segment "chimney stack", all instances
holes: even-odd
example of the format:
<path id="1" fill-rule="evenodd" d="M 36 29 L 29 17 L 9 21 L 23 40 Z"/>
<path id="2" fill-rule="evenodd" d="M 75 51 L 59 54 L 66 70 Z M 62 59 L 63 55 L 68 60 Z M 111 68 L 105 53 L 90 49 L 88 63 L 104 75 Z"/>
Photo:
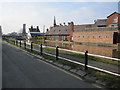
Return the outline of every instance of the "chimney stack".
<path id="1" fill-rule="evenodd" d="M 26 34 L 26 24 L 23 24 L 23 34 Z"/>
<path id="2" fill-rule="evenodd" d="M 33 26 L 31 26 L 31 29 L 33 29 Z"/>
<path id="3" fill-rule="evenodd" d="M 60 25 L 61 26 L 62 26 L 61 22 Z"/>
<path id="4" fill-rule="evenodd" d="M 68 22 L 68 27 L 70 24 L 70 22 Z"/>
<path id="5" fill-rule="evenodd" d="M 48 27 L 47 29 L 47 33 L 49 31 Z"/>
<path id="6" fill-rule="evenodd" d="M 38 32 L 39 30 L 39 26 L 38 25 L 36 29 L 37 29 Z"/>
<path id="7" fill-rule="evenodd" d="M 64 25 L 65 27 L 65 22 L 63 23 Z"/>

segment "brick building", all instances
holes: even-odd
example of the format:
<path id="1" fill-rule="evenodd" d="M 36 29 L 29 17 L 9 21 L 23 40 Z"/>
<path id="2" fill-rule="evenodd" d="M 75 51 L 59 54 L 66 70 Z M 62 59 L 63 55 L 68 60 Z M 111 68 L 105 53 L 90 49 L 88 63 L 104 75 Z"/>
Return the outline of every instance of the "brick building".
<path id="1" fill-rule="evenodd" d="M 73 39 L 74 42 L 85 42 L 100 43 L 104 43 L 113 44 L 120 43 L 120 33 L 119 29 L 120 23 L 119 19 L 120 21 L 119 17 L 120 19 L 120 14 L 116 12 L 113 13 L 106 18 L 108 19 L 97 19 L 94 24 L 89 27 L 86 27 L 89 25 L 84 25 L 84 27 L 80 25 L 78 26 L 80 27 L 74 26 Z"/>
<path id="2" fill-rule="evenodd" d="M 29 29 L 29 33 L 32 39 L 33 38 L 38 38 L 36 37 L 41 36 L 41 34 L 38 26 L 35 28 L 34 29 L 32 25 Z"/>
<path id="3" fill-rule="evenodd" d="M 66 41 L 81 42 L 99 43 L 104 43 L 113 44 L 120 43 L 120 29 L 119 31 L 120 23 L 120 14 L 116 12 L 113 13 L 108 16 L 107 15 L 107 19 L 98 19 L 94 21 L 94 24 L 90 24 L 78 25 L 74 25 L 74 23 L 72 22 L 67 25 L 63 24 L 65 25 L 59 24 L 61 25 L 56 25 L 55 16 L 54 19 L 54 23 L 52 27 L 51 26 L 49 30 L 47 29 L 46 35 L 46 39 L 49 40 L 57 40 L 61 41 L 62 40 Z"/>
<path id="4" fill-rule="evenodd" d="M 106 27 L 107 25 L 107 19 L 98 19 L 93 22 L 95 22 L 93 26 L 94 27 Z"/>
<path id="5" fill-rule="evenodd" d="M 68 25 L 65 25 L 65 22 L 64 25 L 60 24 L 61 25 L 56 25 L 56 21 L 54 16 L 54 23 L 52 27 L 50 27 L 49 31 L 47 28 L 47 31 L 45 35 L 46 36 L 46 40 L 55 40 L 62 41 L 60 40 L 67 41 L 72 41 L 73 29 L 74 23 L 72 22 L 68 23 Z"/>
<path id="6" fill-rule="evenodd" d="M 107 27 L 116 27 L 120 26 L 120 14 L 116 12 L 113 13 L 107 17 Z"/>

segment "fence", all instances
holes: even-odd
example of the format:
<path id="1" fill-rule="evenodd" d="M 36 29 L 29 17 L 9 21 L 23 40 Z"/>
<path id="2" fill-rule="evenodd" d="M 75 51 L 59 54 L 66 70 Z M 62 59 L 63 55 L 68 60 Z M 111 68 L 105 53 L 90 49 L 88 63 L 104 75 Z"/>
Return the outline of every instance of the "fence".
<path id="1" fill-rule="evenodd" d="M 62 49 L 57 46 L 56 48 L 55 47 L 43 46 L 42 44 L 38 45 L 39 44 L 35 44 L 32 42 L 30 43 L 26 43 L 26 41 L 20 41 L 22 40 L 19 41 L 15 40 L 17 41 L 6 39 L 5 38 L 6 41 L 12 43 L 16 45 L 19 45 L 21 48 L 23 46 L 25 50 L 26 48 L 32 50 L 30 51 L 35 51 L 40 53 L 40 55 L 44 54 L 55 57 L 56 59 L 57 60 L 62 59 L 76 64 L 84 66 L 85 69 L 89 68 L 88 67 L 99 71 L 107 73 L 112 75 L 119 76 L 120 76 L 120 74 L 113 72 L 103 69 L 99 68 L 89 65 L 88 64 L 88 55 L 95 56 L 96 56 L 98 55 L 88 54 L 88 51 L 85 51 L 85 53 L 83 52 L 79 52 L 70 50 Z M 65 58 L 59 56 L 59 50 L 61 50 L 68 51 L 74 53 L 72 52 L 76 53 L 83 54 L 85 55 L 85 63 L 81 63 L 77 61 L 72 60 Z M 49 47 L 48 48 L 56 49 L 56 54 L 57 55 L 48 54 L 50 53 L 43 52 L 43 48 L 45 47 Z M 40 50 L 38 50 L 34 49 L 34 46 L 38 46 Z M 120 59 L 110 58 L 108 59 L 113 59 L 119 61 L 120 61 Z M 103 56 L 99 56 L 97 57 L 101 57 Z M 107 58 L 109 57 L 105 57 L 103 58 Z"/>

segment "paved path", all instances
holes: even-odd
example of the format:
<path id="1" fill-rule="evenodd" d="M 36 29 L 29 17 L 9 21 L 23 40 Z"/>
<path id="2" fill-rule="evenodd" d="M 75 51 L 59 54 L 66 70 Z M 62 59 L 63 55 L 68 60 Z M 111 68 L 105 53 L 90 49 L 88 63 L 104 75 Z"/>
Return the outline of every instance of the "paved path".
<path id="1" fill-rule="evenodd" d="M 73 76 L 58 69 L 37 59 L 37 58 L 30 56 L 26 53 L 21 50 L 18 49 L 3 42 L 2 47 L 2 57 L 3 61 L 2 62 L 3 70 L 2 75 L 3 73 L 2 84 L 2 88 L 95 88 L 95 86 L 94 86 L 89 83 L 83 81 Z"/>

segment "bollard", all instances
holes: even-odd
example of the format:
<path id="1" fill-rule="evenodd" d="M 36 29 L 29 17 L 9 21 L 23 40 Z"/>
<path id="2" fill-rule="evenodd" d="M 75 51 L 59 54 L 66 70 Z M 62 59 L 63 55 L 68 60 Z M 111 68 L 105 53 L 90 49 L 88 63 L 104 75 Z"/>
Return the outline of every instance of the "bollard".
<path id="1" fill-rule="evenodd" d="M 58 50 L 59 47 L 57 45 L 56 50 L 56 60 L 58 60 L 59 51 Z"/>
<path id="2" fill-rule="evenodd" d="M 42 55 L 42 43 L 40 46 L 40 55 Z"/>
<path id="3" fill-rule="evenodd" d="M 21 39 L 20 41 L 20 48 L 21 46 Z"/>
<path id="4" fill-rule="evenodd" d="M 33 45 L 31 41 L 31 51 L 33 51 Z"/>
<path id="5" fill-rule="evenodd" d="M 85 70 L 87 70 L 88 60 L 88 53 L 87 55 L 88 51 L 85 51 Z"/>
<path id="6" fill-rule="evenodd" d="M 26 41 L 24 41 L 24 47 L 26 50 Z"/>

